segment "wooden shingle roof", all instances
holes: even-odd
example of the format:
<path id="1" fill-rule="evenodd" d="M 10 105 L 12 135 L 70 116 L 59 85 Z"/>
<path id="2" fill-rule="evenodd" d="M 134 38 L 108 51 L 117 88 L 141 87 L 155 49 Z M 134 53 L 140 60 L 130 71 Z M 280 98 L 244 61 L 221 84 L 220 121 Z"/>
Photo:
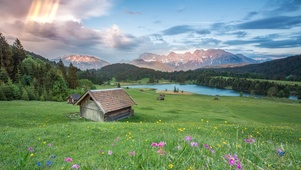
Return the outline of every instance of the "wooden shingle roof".
<path id="1" fill-rule="evenodd" d="M 76 105 L 80 103 L 83 98 L 85 98 L 86 95 L 90 95 L 90 96 L 98 106 L 102 109 L 104 113 L 106 113 L 124 108 L 129 107 L 136 104 L 136 103 L 128 94 L 128 93 L 121 88 L 116 88 L 116 89 L 96 90 L 90 90 L 85 93 L 75 104 Z"/>

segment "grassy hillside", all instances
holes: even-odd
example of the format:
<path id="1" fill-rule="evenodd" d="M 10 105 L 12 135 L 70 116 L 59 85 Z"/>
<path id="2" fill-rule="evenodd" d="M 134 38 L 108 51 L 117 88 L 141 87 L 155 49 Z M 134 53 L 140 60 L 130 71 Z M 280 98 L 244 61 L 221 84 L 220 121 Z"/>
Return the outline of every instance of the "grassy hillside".
<path id="1" fill-rule="evenodd" d="M 177 95 L 171 94 L 166 96 L 164 101 L 155 100 L 158 94 L 151 90 L 142 92 L 137 89 L 129 89 L 128 92 L 139 105 L 134 106 L 135 116 L 120 122 L 102 123 L 89 121 L 78 117 L 79 107 L 58 102 L 28 102 L 22 101 L 0 102 L 0 148 L 2 155 L 0 159 L 0 167 L 4 169 L 69 169 L 78 165 L 82 169 L 227 169 L 283 169 L 301 169 L 301 134 L 300 129 L 301 111 L 301 104 L 295 101 L 230 97 L 219 97 L 219 100 L 213 100 L 213 96 L 191 95 Z M 153 143 L 160 143 L 160 146 L 152 146 Z"/>

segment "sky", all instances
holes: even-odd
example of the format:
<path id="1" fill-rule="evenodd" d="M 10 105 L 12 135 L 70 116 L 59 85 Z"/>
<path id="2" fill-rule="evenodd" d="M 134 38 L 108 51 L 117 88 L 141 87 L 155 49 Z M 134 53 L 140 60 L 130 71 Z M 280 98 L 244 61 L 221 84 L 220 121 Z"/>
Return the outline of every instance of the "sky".
<path id="1" fill-rule="evenodd" d="M 0 0 L 0 30 L 10 45 L 18 38 L 26 50 L 39 54 L 48 59 L 59 58 L 73 54 L 94 56 L 111 63 L 126 61 L 138 58 L 140 54 L 147 52 L 162 55 L 166 55 L 173 51 L 179 53 L 192 52 L 198 49 L 221 49 L 236 54 L 241 54 L 254 59 L 273 59 L 301 54 L 301 0 L 170 0 Z"/>

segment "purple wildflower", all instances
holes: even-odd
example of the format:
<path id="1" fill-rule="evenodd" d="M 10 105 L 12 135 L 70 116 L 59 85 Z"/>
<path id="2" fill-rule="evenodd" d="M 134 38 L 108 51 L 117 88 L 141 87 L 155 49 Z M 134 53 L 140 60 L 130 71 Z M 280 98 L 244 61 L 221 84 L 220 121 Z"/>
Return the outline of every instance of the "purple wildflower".
<path id="1" fill-rule="evenodd" d="M 208 149 L 210 148 L 209 145 L 205 144 L 203 144 L 204 147 Z"/>
<path id="2" fill-rule="evenodd" d="M 198 147 L 198 143 L 196 142 L 192 142 L 189 144 L 193 147 Z"/>
<path id="3" fill-rule="evenodd" d="M 162 141 L 160 142 L 159 142 L 157 146 L 161 148 L 164 147 L 165 143 L 166 142 Z"/>
<path id="4" fill-rule="evenodd" d="M 81 167 L 77 164 L 73 164 L 71 168 L 74 169 L 79 169 Z"/>
<path id="5" fill-rule="evenodd" d="M 280 156 L 284 156 L 284 155 L 286 151 L 282 151 L 279 147 L 277 150 L 277 151 L 279 155 Z"/>
<path id="6" fill-rule="evenodd" d="M 32 147 L 30 147 L 27 149 L 31 152 L 33 152 L 34 151 Z"/>
<path id="7" fill-rule="evenodd" d="M 244 140 L 246 143 L 250 143 L 250 144 L 255 142 L 255 139 L 250 136 L 249 138 Z"/>
<path id="8" fill-rule="evenodd" d="M 72 158 L 65 158 L 64 161 L 67 162 L 72 162 Z"/>
<path id="9" fill-rule="evenodd" d="M 187 141 L 189 141 L 193 139 L 191 136 L 186 136 L 185 139 Z"/>
<path id="10" fill-rule="evenodd" d="M 242 170 L 241 162 L 239 161 L 238 160 L 237 167 L 238 170 Z"/>
<path id="11" fill-rule="evenodd" d="M 229 159 L 229 163 L 232 167 L 235 163 L 235 161 L 234 157 L 232 157 Z"/>
<path id="12" fill-rule="evenodd" d="M 154 147 L 158 146 L 158 144 L 154 142 L 152 142 L 151 146 Z"/>
<path id="13" fill-rule="evenodd" d="M 114 153 L 110 150 L 108 150 L 108 155 L 112 155 Z"/>

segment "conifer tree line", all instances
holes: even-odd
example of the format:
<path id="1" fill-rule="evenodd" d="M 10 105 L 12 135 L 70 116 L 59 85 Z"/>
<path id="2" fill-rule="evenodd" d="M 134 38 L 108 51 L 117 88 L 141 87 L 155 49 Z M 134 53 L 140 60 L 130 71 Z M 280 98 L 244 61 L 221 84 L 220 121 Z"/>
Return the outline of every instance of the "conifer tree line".
<path id="1" fill-rule="evenodd" d="M 15 40 L 12 46 L 10 46 L 2 33 L 0 33 L 0 100 L 39 100 L 43 101 L 47 100 L 52 101 L 65 101 L 70 93 L 82 92 L 79 88 L 79 82 L 77 78 L 77 69 L 71 63 L 67 69 L 61 60 L 57 65 L 55 65 L 46 62 L 38 58 L 32 56 L 25 51 L 19 39 Z"/>

